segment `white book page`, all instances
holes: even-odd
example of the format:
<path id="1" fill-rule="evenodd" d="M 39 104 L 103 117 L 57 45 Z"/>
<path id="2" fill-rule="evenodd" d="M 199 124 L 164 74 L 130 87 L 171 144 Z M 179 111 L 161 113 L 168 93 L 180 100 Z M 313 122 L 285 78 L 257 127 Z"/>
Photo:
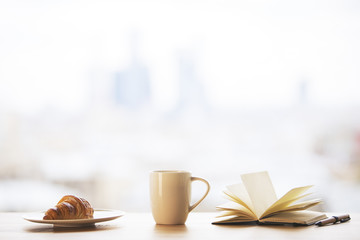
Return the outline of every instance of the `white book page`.
<path id="1" fill-rule="evenodd" d="M 234 199 L 232 201 L 236 200 L 236 202 L 242 205 L 247 208 L 251 211 L 254 212 L 254 211 L 250 198 L 244 185 L 240 183 L 241 184 L 238 184 L 230 185 L 226 187 L 229 192 L 228 194 L 231 196 L 228 196 Z"/>
<path id="2" fill-rule="evenodd" d="M 327 217 L 324 213 L 312 211 L 308 211 L 304 210 L 305 211 L 291 212 L 283 212 L 267 218 L 263 218 L 262 222 L 268 222 L 285 223 L 289 223 L 308 224 L 312 224 L 319 220 L 323 219 Z"/>
<path id="3" fill-rule="evenodd" d="M 241 175 L 242 180 L 245 187 L 251 200 L 255 213 L 258 219 L 274 202 L 278 200 L 275 192 L 271 181 L 269 176 L 267 172 L 256 172 L 258 173 L 253 173 Z"/>
<path id="4" fill-rule="evenodd" d="M 250 210 L 243 206 L 233 202 L 229 202 L 225 204 L 215 207 L 219 210 L 230 212 L 233 214 L 231 215 L 238 215 L 247 216 L 248 219 L 252 219 L 252 220 L 257 217 L 250 211 Z"/>
<path id="5" fill-rule="evenodd" d="M 264 212 L 260 218 L 264 217 L 270 214 L 281 210 L 292 204 L 293 202 L 297 201 L 302 198 L 309 195 L 310 194 L 300 195 L 302 194 L 310 188 L 313 187 L 309 185 L 309 186 L 300 187 L 292 189 L 289 191 L 282 197 L 278 200 Z"/>

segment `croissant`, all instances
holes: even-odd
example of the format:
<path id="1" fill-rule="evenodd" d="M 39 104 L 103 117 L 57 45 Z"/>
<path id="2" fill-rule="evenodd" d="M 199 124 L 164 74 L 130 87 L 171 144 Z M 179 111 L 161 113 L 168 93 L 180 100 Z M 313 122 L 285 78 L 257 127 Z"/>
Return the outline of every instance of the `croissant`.
<path id="1" fill-rule="evenodd" d="M 78 197 L 71 195 L 67 195 L 63 197 L 62 197 L 60 201 L 58 202 L 56 206 L 49 209 L 45 212 L 45 216 L 42 218 L 45 220 L 53 220 L 76 219 L 86 219 L 93 218 L 93 215 L 94 211 L 89 202 L 83 198 Z"/>

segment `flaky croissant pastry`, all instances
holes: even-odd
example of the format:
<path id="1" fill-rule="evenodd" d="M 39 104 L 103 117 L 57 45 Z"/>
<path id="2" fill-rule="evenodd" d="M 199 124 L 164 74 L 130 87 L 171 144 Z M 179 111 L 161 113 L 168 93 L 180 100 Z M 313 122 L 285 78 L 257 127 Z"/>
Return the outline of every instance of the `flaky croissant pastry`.
<path id="1" fill-rule="evenodd" d="M 93 215 L 94 211 L 89 202 L 86 200 L 82 198 L 71 195 L 66 195 L 59 201 L 55 207 L 51 208 L 45 212 L 45 216 L 42 218 L 45 220 L 54 220 L 75 219 L 86 219 L 93 218 Z"/>

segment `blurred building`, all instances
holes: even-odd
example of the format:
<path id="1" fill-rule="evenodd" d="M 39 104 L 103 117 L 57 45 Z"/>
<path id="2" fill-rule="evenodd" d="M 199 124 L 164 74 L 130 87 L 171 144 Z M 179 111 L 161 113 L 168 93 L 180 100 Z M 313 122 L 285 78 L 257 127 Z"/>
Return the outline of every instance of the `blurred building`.
<path id="1" fill-rule="evenodd" d="M 130 38 L 130 59 L 127 67 L 121 71 L 115 74 L 114 79 L 114 85 L 115 103 L 133 110 L 135 110 L 149 104 L 151 91 L 150 90 L 150 78 L 148 69 L 145 64 L 141 60 L 139 53 L 139 36 L 136 34 L 132 34 Z"/>

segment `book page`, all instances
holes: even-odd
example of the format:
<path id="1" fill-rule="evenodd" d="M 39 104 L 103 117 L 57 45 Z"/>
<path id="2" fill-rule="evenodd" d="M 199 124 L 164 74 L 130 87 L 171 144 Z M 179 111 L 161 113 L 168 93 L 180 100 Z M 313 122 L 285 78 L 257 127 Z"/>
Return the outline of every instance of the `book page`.
<path id="1" fill-rule="evenodd" d="M 235 216 L 231 216 L 233 217 L 225 218 L 212 222 L 214 224 L 226 224 L 239 223 L 243 223 L 256 222 L 257 220 L 257 219 L 249 221 L 249 219 L 245 219 L 241 217 Z"/>
<path id="2" fill-rule="evenodd" d="M 245 217 L 249 220 L 257 219 L 257 217 L 248 209 L 243 206 L 233 202 L 229 202 L 227 203 L 226 203 L 216 207 L 216 209 L 223 211 L 227 211 L 227 214 L 231 213 L 232 215 L 236 215 L 240 216 L 240 215 Z"/>
<path id="3" fill-rule="evenodd" d="M 288 206 L 287 207 L 280 210 L 279 212 L 290 211 L 295 211 L 304 210 L 311 207 L 316 205 L 322 202 L 321 201 L 320 199 L 314 199 L 312 200 L 306 201 L 298 203 Z"/>
<path id="4" fill-rule="evenodd" d="M 276 203 L 277 199 L 275 191 L 269 176 L 267 172 L 258 172 L 256 173 L 244 174 L 240 176 L 247 191 L 253 206 L 255 214 L 258 219 L 275 201 Z"/>
<path id="5" fill-rule="evenodd" d="M 236 202 L 248 209 L 252 212 L 254 213 L 254 211 L 250 198 L 244 185 L 240 183 L 241 184 L 236 184 L 227 186 L 226 189 L 228 190 L 224 191 L 224 192 L 229 200 Z"/>
<path id="6" fill-rule="evenodd" d="M 304 210 L 306 211 L 286 212 L 280 213 L 270 217 L 265 218 L 260 221 L 263 223 L 293 223 L 297 224 L 310 225 L 322 219 L 326 218 L 326 215 L 322 213 L 313 211 L 308 211 Z"/>
<path id="7" fill-rule="evenodd" d="M 277 212 L 285 208 L 294 202 L 308 195 L 300 195 L 302 194 L 310 188 L 313 186 L 303 186 L 305 187 L 300 187 L 292 189 L 289 191 L 282 197 L 274 203 L 264 212 L 262 214 L 260 218 L 262 218 L 275 212 Z"/>

